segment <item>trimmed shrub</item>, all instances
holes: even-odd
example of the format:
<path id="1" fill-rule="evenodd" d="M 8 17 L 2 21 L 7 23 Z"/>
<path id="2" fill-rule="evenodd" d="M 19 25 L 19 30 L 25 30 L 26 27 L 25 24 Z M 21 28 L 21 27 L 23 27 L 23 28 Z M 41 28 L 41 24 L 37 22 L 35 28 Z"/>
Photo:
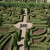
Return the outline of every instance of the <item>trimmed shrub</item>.
<path id="1" fill-rule="evenodd" d="M 15 38 L 18 42 L 18 33 L 19 32 L 15 31 Z"/>
<path id="2" fill-rule="evenodd" d="M 15 36 L 13 40 L 13 45 L 14 47 L 18 45 L 17 43 L 17 39 L 16 41 Z"/>
<path id="3" fill-rule="evenodd" d="M 24 3 L 26 2 L 0 2 L 0 6 L 12 7 L 25 7 L 29 8 L 27 7 L 31 8 L 34 7 L 32 8 L 41 9 L 46 9 L 50 8 L 50 3 L 40 3 L 28 2 Z"/>
<path id="4" fill-rule="evenodd" d="M 27 13 L 29 16 L 30 12 L 30 9 L 28 7 L 27 9 Z"/>
<path id="5" fill-rule="evenodd" d="M 22 9 L 21 7 L 20 14 L 21 15 L 25 14 L 24 13 L 23 7 Z"/>
<path id="6" fill-rule="evenodd" d="M 0 18 L 0 27 L 2 25 L 3 19 L 1 15 Z"/>
<path id="7" fill-rule="evenodd" d="M 28 50 L 28 39 L 25 38 L 24 43 L 24 50 Z"/>
<path id="8" fill-rule="evenodd" d="M 50 17 L 47 18 L 48 27 L 50 27 Z"/>
<path id="9" fill-rule="evenodd" d="M 9 37 L 11 33 L 8 34 L 1 39 L 0 42 L 1 43 L 8 37 Z"/>
<path id="10" fill-rule="evenodd" d="M 48 42 L 42 42 L 44 43 L 32 44 L 30 46 L 30 50 L 46 50 L 50 48 L 50 46 Z"/>
<path id="11" fill-rule="evenodd" d="M 4 46 L 8 41 L 9 39 L 10 41 L 11 36 L 11 35 L 5 39 L 0 45 L 0 50 L 2 50 L 2 49 Z"/>

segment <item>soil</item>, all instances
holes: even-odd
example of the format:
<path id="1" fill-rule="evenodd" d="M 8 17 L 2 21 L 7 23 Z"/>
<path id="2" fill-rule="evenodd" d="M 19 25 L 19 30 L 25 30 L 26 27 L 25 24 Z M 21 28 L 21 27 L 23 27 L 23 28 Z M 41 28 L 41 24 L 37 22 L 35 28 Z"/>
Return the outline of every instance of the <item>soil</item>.
<path id="1" fill-rule="evenodd" d="M 43 32 L 44 29 L 42 28 L 38 28 L 37 30 L 33 31 L 32 35 L 33 34 L 36 35 L 42 32 Z M 32 39 L 32 42 L 33 44 L 38 43 L 38 39 Z"/>
<path id="2" fill-rule="evenodd" d="M 38 43 L 38 39 L 34 40 L 36 39 L 33 40 L 32 38 L 32 43 L 34 44 Z"/>
<path id="3" fill-rule="evenodd" d="M 8 28 L 0 28 L 0 32 L 7 32 L 11 30 Z"/>
<path id="4" fill-rule="evenodd" d="M 42 32 L 43 32 L 43 30 L 45 29 L 41 28 L 36 29 L 38 30 L 32 31 L 32 34 L 36 35 Z"/>
<path id="5" fill-rule="evenodd" d="M 3 50 L 8 50 L 9 46 L 9 42 L 4 46 Z"/>

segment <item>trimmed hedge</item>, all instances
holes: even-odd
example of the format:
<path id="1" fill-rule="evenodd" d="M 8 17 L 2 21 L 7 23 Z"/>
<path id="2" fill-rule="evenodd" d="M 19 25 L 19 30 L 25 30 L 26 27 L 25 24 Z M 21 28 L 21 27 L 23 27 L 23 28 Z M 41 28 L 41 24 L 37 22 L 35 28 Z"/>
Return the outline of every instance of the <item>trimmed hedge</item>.
<path id="1" fill-rule="evenodd" d="M 11 7 L 24 7 L 25 3 L 23 2 L 0 2 L 0 6 Z"/>
<path id="2" fill-rule="evenodd" d="M 50 27 L 50 17 L 47 18 L 48 27 Z"/>
<path id="3" fill-rule="evenodd" d="M 14 49 L 12 50 L 17 50 L 17 46 L 12 48 Z"/>
<path id="4" fill-rule="evenodd" d="M 19 28 L 15 30 L 15 37 L 17 39 L 17 41 L 20 41 L 21 40 L 21 30 Z M 16 36 L 16 35 L 18 35 Z M 18 37 L 17 37 L 18 36 Z"/>
<path id="5" fill-rule="evenodd" d="M 34 37 L 35 36 L 39 36 L 43 35 L 47 33 L 47 29 L 45 28 L 43 29 L 45 30 L 37 35 L 34 35 L 33 36 L 32 31 L 35 31 L 39 29 L 37 28 L 30 30 L 30 36 Z"/>
<path id="6" fill-rule="evenodd" d="M 10 45 L 8 50 L 11 50 L 12 48 L 14 36 L 14 34 L 11 34 L 11 36 Z"/>
<path id="7" fill-rule="evenodd" d="M 28 39 L 25 38 L 24 43 L 24 50 L 28 50 Z"/>
<path id="8" fill-rule="evenodd" d="M 3 35 L 1 33 L 0 36 L 0 41 L 2 39 Z"/>
<path id="9" fill-rule="evenodd" d="M 19 39 L 17 29 L 15 32 L 15 38 L 18 42 L 18 37 Z"/>
<path id="10" fill-rule="evenodd" d="M 17 39 L 15 37 L 13 40 L 13 50 L 18 50 L 18 48 Z"/>
<path id="11" fill-rule="evenodd" d="M 38 34 L 37 36 L 39 36 L 43 35 L 47 33 L 47 29 L 44 28 L 44 31 Z"/>
<path id="12" fill-rule="evenodd" d="M 0 16 L 0 26 L 2 26 L 3 18 L 4 17 Z"/>
<path id="13" fill-rule="evenodd" d="M 5 39 L 0 45 L 0 50 L 2 50 L 3 47 L 11 37 L 11 35 Z"/>
<path id="14" fill-rule="evenodd" d="M 47 50 L 47 46 L 41 43 L 42 44 L 36 44 L 30 45 L 30 50 Z"/>
<path id="15" fill-rule="evenodd" d="M 50 8 L 50 3 L 40 3 L 28 2 L 27 3 L 23 2 L 0 2 L 0 6 L 4 6 L 11 7 L 29 7 L 27 8 L 33 7 L 37 9 L 38 8 L 39 9 L 44 8 L 42 9 Z"/>
<path id="16" fill-rule="evenodd" d="M 3 37 L 0 41 L 1 44 L 5 39 L 11 35 L 11 33 L 9 33 L 9 34 Z"/>
<path id="17" fill-rule="evenodd" d="M 6 35 L 10 33 L 14 33 L 16 29 L 12 24 L 4 24 L 4 25 L 0 27 L 1 28 L 8 28 L 9 30 L 4 32 L 3 34 L 3 31 L 0 31 L 0 35 L 1 34 L 5 35 L 6 33 Z"/>
<path id="18" fill-rule="evenodd" d="M 37 9 L 45 9 L 50 7 L 50 3 L 39 3 L 27 2 L 27 6 L 30 8 L 33 7 Z"/>

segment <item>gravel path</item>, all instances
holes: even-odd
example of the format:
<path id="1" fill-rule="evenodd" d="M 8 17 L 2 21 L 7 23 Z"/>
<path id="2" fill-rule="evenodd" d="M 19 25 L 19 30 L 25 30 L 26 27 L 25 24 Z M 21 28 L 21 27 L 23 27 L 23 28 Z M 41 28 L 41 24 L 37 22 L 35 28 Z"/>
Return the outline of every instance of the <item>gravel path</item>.
<path id="1" fill-rule="evenodd" d="M 26 27 L 20 27 L 21 24 L 27 24 L 27 29 L 31 28 L 32 27 L 32 23 L 27 23 L 27 9 L 25 7 L 24 11 L 25 9 L 25 13 L 23 22 L 20 22 L 14 25 L 16 28 L 20 28 L 22 31 L 21 39 L 22 37 L 23 39 L 22 40 L 18 42 L 19 47 L 20 45 L 19 50 L 24 50 L 24 40 L 26 31 Z"/>

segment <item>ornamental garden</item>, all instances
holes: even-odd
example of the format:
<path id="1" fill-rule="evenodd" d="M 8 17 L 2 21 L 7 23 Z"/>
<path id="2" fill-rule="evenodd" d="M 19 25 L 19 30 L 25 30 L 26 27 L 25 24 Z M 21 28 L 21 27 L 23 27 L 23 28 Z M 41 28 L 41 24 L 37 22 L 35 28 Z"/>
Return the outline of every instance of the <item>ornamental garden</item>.
<path id="1" fill-rule="evenodd" d="M 50 3 L 40 3 L 28 2 L 24 3 L 26 2 L 1 2 L 0 0 L 0 50 L 50 50 Z M 27 23 L 32 23 L 32 26 L 31 28 L 28 29 L 27 27 L 29 25 L 29 28 L 31 25 L 29 24 L 28 25 L 26 24 Z M 20 24 L 20 28 L 18 28 L 18 26 L 16 24 L 20 23 L 20 21 L 22 24 Z M 27 20 L 26 23 L 25 22 L 23 21 L 26 20 L 27 18 Z M 28 9 L 26 11 L 23 9 Z M 16 25 L 17 27 L 13 26 Z M 23 23 L 22 23 L 23 22 L 24 22 L 24 25 Z M 26 19 L 25 18 L 26 16 Z"/>

